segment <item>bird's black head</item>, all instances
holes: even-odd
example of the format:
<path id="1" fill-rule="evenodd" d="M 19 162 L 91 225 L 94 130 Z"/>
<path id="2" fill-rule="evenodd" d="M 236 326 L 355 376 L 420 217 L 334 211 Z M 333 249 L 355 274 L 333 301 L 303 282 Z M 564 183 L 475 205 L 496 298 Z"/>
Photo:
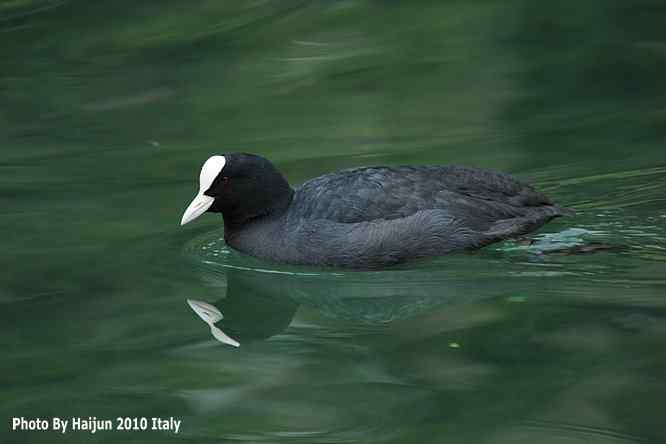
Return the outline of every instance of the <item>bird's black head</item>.
<path id="1" fill-rule="evenodd" d="M 226 226 L 239 226 L 253 219 L 282 211 L 290 204 L 293 195 L 293 191 L 284 177 L 267 159 L 257 155 L 242 153 L 233 153 L 222 155 L 216 155 L 209 158 L 202 167 L 199 180 L 199 191 L 192 202 L 185 211 L 181 221 L 182 226 L 206 212 L 219 212 L 223 214 Z"/>

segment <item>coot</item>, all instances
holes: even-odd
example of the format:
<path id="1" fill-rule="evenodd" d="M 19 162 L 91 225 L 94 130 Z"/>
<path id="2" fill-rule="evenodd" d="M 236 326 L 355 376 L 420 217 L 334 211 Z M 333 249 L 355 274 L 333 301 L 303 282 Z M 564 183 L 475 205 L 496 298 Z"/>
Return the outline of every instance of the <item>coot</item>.
<path id="1" fill-rule="evenodd" d="M 416 259 L 481 248 L 491 243 L 523 235 L 537 229 L 554 218 L 573 213 L 569 209 L 561 207 L 544 195 L 509 175 L 499 172 L 456 166 L 431 166 L 363 167 L 344 170 L 313 178 L 294 190 L 272 163 L 261 156 L 243 153 L 211 156 L 204 164 L 200 174 L 199 192 L 183 214 L 181 226 L 207 212 L 222 213 L 225 229 L 224 237 L 227 244 L 238 251 L 264 259 L 282 263 L 334 266 L 356 268 L 377 268 Z"/>

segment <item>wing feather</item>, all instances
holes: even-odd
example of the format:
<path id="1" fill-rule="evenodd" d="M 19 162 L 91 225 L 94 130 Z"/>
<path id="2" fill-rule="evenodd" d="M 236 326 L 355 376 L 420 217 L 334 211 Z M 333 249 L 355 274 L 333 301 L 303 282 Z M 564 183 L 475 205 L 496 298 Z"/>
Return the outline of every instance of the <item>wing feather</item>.
<path id="1" fill-rule="evenodd" d="M 305 219 L 321 219 L 341 223 L 353 223 L 404 218 L 425 210 L 446 210 L 454 217 L 479 230 L 486 229 L 498 220 L 523 216 L 541 207 L 554 205 L 550 199 L 530 186 L 505 173 L 454 166 L 404 166 L 400 167 L 365 167 L 346 170 L 318 177 L 306 182 L 296 191 L 292 212 Z"/>

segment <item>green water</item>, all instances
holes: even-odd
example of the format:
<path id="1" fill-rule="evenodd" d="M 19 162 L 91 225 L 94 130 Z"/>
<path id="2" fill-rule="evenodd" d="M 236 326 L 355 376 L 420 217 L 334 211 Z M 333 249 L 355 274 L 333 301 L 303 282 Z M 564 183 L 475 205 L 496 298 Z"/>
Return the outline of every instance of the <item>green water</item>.
<path id="1" fill-rule="evenodd" d="M 0 229 L 3 234 L 0 261 L 0 382 L 1 442 L 382 443 L 663 443 L 666 430 L 666 26 L 664 1 L 310 1 L 120 1 L 0 0 Z M 497 244 L 477 253 L 448 257 L 374 273 L 275 266 L 229 251 L 221 240 L 222 220 L 211 214 L 180 228 L 181 213 L 195 193 L 200 165 L 211 154 L 232 151 L 256 152 L 272 159 L 294 184 L 329 171 L 357 165 L 451 163 L 505 170 L 528 180 L 579 214 L 555 221 L 540 231 L 535 245 Z M 173 417 L 183 420 L 179 433 L 157 432 L 10 432 L 11 417 Z M 226 317 L 216 325 L 242 344 L 236 349 L 219 343 L 186 303 L 187 298 L 214 303 Z M 550 254 L 553 249 L 592 242 L 621 246 L 617 250 L 578 255 Z"/>

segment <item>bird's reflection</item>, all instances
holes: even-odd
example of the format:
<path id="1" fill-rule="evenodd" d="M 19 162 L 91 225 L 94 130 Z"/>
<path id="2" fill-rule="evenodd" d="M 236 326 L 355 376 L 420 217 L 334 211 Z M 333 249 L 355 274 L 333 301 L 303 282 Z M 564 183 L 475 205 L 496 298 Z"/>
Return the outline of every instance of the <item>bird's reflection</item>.
<path id="1" fill-rule="evenodd" d="M 206 271 L 207 277 L 222 285 L 226 279 L 226 294 L 210 304 L 200 300 L 189 300 L 190 307 L 211 327 L 211 332 L 216 339 L 231 345 L 266 339 L 284 331 L 290 324 L 299 306 L 303 305 L 315 310 L 325 317 L 369 324 L 382 324 L 397 320 L 411 318 L 441 305 L 477 301 L 501 294 L 501 281 L 494 282 L 468 274 L 458 277 L 456 272 L 429 269 L 374 272 L 328 273 L 285 273 L 266 270 L 223 267 Z"/>
<path id="2" fill-rule="evenodd" d="M 286 266 L 273 269 L 271 265 L 228 249 L 217 231 L 191 242 L 190 247 L 195 266 L 203 268 L 206 278 L 215 282 L 216 287 L 227 287 L 226 294 L 212 304 L 218 312 L 220 319 L 212 321 L 205 309 L 198 309 L 196 303 L 205 304 L 205 300 L 189 304 L 201 318 L 211 326 L 211 332 L 219 337 L 222 330 L 232 341 L 221 341 L 231 343 L 265 339 L 279 333 L 288 327 L 300 304 L 314 309 L 324 316 L 348 321 L 378 324 L 415 317 L 419 314 L 443 305 L 473 302 L 499 296 L 514 296 L 516 292 L 539 293 L 548 284 L 544 279 L 558 279 L 578 273 L 589 276 L 590 269 L 572 270 L 571 265 L 545 260 L 546 256 L 608 250 L 604 243 L 591 244 L 586 239 L 600 237 L 604 232 L 577 228 L 571 228 L 560 232 L 543 234 L 526 244 L 519 242 L 507 242 L 495 250 L 489 249 L 470 255 L 454 255 L 414 264 L 409 268 L 393 268 L 382 271 L 336 271 Z"/>

